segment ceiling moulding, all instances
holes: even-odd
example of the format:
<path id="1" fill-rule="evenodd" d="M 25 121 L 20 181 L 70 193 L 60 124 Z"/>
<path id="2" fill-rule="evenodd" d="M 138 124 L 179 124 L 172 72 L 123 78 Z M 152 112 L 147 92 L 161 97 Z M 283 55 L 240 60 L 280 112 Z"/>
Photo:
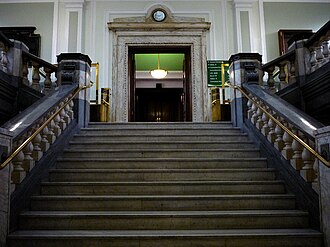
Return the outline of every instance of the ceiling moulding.
<path id="1" fill-rule="evenodd" d="M 254 3 L 258 1 L 259 0 L 233 0 L 233 4 L 235 7 L 236 8 L 252 8 L 253 4 Z"/>

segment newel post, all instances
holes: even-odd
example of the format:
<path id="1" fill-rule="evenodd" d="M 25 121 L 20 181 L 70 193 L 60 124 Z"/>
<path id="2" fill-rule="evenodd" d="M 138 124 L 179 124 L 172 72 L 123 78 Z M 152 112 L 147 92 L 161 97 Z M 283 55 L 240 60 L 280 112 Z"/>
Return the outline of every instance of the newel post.
<path id="1" fill-rule="evenodd" d="M 330 168 L 325 166 L 324 164 L 319 161 L 318 163 L 319 185 L 319 196 L 320 214 L 321 228 L 324 235 L 325 246 L 330 246 L 330 189 L 329 191 L 330 185 Z M 318 152 L 327 160 L 330 161 L 330 126 L 322 128 L 315 131 L 315 138 Z"/>
<path id="2" fill-rule="evenodd" d="M 9 227 L 10 209 L 10 203 L 11 187 L 10 189 L 11 181 L 11 166 L 10 164 L 3 168 L 0 172 L 0 189 L 1 187 L 0 199 L 0 246 L 6 246 L 6 238 L 8 234 Z M 0 128 L 0 163 L 4 162 L 7 155 L 11 152 L 12 138 L 12 133 L 6 129 Z"/>
<path id="3" fill-rule="evenodd" d="M 230 57 L 230 65 L 229 69 L 231 85 L 241 87 L 245 83 L 256 83 L 258 84 L 262 82 L 263 72 L 261 68 L 261 55 L 257 53 L 238 53 Z M 243 99 L 244 97 L 241 92 L 237 90 L 231 89 L 231 118 L 234 126 L 242 128 L 244 119 L 243 113 L 244 105 Z"/>
<path id="4" fill-rule="evenodd" d="M 77 87 L 88 86 L 90 83 L 90 75 L 91 59 L 86 55 L 79 53 L 62 53 L 57 56 L 58 66 L 58 82 L 59 86 L 72 85 L 77 85 Z M 90 93 L 89 89 L 83 90 L 79 93 L 77 100 L 75 104 L 78 109 L 78 115 L 74 117 L 77 118 L 79 128 L 85 127 L 89 124 L 90 108 Z"/>

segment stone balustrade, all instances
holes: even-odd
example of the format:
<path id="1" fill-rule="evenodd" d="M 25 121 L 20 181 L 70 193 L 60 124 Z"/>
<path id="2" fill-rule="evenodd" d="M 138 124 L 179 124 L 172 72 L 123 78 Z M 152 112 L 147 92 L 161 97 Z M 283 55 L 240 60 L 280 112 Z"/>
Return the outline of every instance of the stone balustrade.
<path id="1" fill-rule="evenodd" d="M 297 82 L 297 78 L 301 78 L 309 75 L 326 64 L 330 62 L 330 20 L 323 27 L 307 40 L 296 41 L 290 48 L 288 52 L 277 58 L 263 65 L 262 69 L 267 76 L 267 80 L 264 86 L 273 92 L 277 92 L 283 89 L 289 85 Z"/>
<path id="2" fill-rule="evenodd" d="M 23 51 L 22 58 L 22 79 L 24 84 L 29 86 L 36 90 L 45 94 L 47 94 L 54 88 L 58 87 L 56 80 L 51 79 L 57 77 L 57 67 L 37 57 L 30 53 Z"/>
<path id="3" fill-rule="evenodd" d="M 296 56 L 295 49 L 262 66 L 263 71 L 269 76 L 267 76 L 268 78 L 265 87 L 274 92 L 276 92 L 284 88 L 290 84 L 296 82 Z"/>
<path id="4" fill-rule="evenodd" d="M 292 119 L 288 118 L 271 104 L 258 96 L 255 92 L 258 85 L 245 85 L 244 87 L 248 92 L 248 99 L 246 103 L 246 121 L 250 121 L 274 147 L 280 152 L 284 159 L 288 160 L 293 168 L 300 173 L 300 175 L 304 178 L 306 182 L 311 183 L 314 189 L 318 192 L 318 171 L 317 167 L 318 161 L 315 157 L 310 149 L 300 143 L 297 139 L 304 141 L 312 150 L 316 150 L 315 143 L 315 137 L 312 132 L 321 126 L 314 126 L 310 123 L 302 116 L 296 117 L 304 124 L 309 125 L 310 130 L 307 131 L 300 126 L 296 125 Z M 297 137 L 296 140 L 293 136 Z"/>
<path id="5" fill-rule="evenodd" d="M 13 148 L 14 150 L 24 143 L 24 149 L 20 150 L 11 163 L 12 167 L 11 180 L 12 184 L 11 191 L 15 191 L 15 186 L 21 183 L 26 176 L 33 168 L 36 164 L 36 162 L 40 160 L 50 147 L 74 119 L 74 103 L 71 93 L 61 101 L 60 104 L 51 109 L 25 132 L 24 134 L 13 140 Z M 33 138 L 29 138 L 34 133 Z"/>
<path id="6" fill-rule="evenodd" d="M 330 22 L 328 22 L 328 24 L 325 29 L 321 29 L 322 33 L 317 36 L 312 36 L 310 40 L 307 42 L 308 48 L 307 52 L 306 53 L 305 58 L 307 61 L 308 66 L 307 67 L 307 74 L 309 74 L 317 70 L 330 61 L 330 47 L 329 49 L 330 41 Z"/>

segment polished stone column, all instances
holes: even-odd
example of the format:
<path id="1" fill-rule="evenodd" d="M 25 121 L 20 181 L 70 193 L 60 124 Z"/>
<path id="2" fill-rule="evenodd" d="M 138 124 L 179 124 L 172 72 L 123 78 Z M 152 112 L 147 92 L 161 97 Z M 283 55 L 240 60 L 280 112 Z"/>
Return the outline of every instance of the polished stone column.
<path id="1" fill-rule="evenodd" d="M 87 86 L 90 84 L 90 72 L 91 62 L 90 58 L 86 55 L 79 53 L 63 53 L 58 56 L 58 81 L 59 85 L 71 85 L 75 84 L 80 87 Z M 89 89 L 80 91 L 78 98 L 78 103 L 74 104 L 80 109 L 76 112 L 80 112 L 79 113 L 77 117 L 79 127 L 87 127 L 89 122 L 90 110 L 90 94 Z"/>
<path id="2" fill-rule="evenodd" d="M 324 233 L 325 245 L 323 246 L 330 246 L 330 168 L 325 165 L 319 161 L 318 170 L 319 168 L 319 186 L 320 190 L 319 194 L 320 200 L 320 215 L 322 232 Z M 329 153 L 330 145 L 330 126 L 325 127 L 315 131 L 317 147 L 320 154 L 321 153 L 323 157 L 329 161 L 330 157 L 330 151 Z"/>
<path id="3" fill-rule="evenodd" d="M 8 165 L 0 171 L 0 189 L 1 187 L 0 199 L 0 247 L 5 246 L 9 227 L 10 204 L 10 195 L 11 187 L 10 189 L 11 175 L 11 169 L 10 165 Z M 11 132 L 5 129 L 0 128 L 0 146 L 1 164 L 4 160 L 4 158 L 8 155 L 11 150 L 11 143 L 12 137 Z"/>
<path id="4" fill-rule="evenodd" d="M 263 73 L 261 69 L 261 55 L 257 53 L 238 53 L 230 57 L 230 66 L 229 68 L 231 85 L 241 87 L 245 83 L 257 83 L 262 82 Z M 234 126 L 239 127 L 243 127 L 243 110 L 244 108 L 243 97 L 240 91 L 231 89 L 231 100 L 232 98 L 231 107 L 231 118 Z"/>

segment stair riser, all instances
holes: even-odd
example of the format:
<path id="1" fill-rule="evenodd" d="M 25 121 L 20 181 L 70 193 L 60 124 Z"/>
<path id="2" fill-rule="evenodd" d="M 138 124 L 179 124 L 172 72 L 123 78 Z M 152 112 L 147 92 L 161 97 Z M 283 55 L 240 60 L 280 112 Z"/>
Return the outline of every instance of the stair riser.
<path id="1" fill-rule="evenodd" d="M 92 135 L 78 136 L 80 135 L 74 137 L 73 141 L 87 141 L 92 139 L 94 141 L 107 141 L 111 140 L 122 141 L 173 141 L 220 141 L 218 142 L 225 141 L 244 141 L 244 142 L 248 141 L 248 137 L 245 135 L 240 135 L 234 136 L 234 135 L 206 136 L 187 135 L 183 136 L 170 136 L 166 135 L 162 136 L 140 136 L 120 135 L 121 136 Z"/>
<path id="2" fill-rule="evenodd" d="M 218 210 L 255 209 L 253 210 L 262 209 L 295 209 L 295 200 L 290 198 L 253 198 L 255 197 L 249 198 L 244 197 L 238 198 L 215 198 L 201 198 L 197 197 L 194 199 L 178 198 L 174 199 L 144 198 L 140 199 L 130 198 L 102 198 L 96 199 L 90 198 L 63 198 L 65 199 L 58 198 L 50 200 L 48 198 L 44 199 L 32 199 L 31 206 L 32 210 L 110 210 L 114 210 L 118 211 L 129 210 L 156 210 L 160 211 L 169 210 Z"/>
<path id="3" fill-rule="evenodd" d="M 172 157 L 181 158 L 203 158 L 201 157 L 210 158 L 256 158 L 260 157 L 259 151 L 249 150 L 244 150 L 230 151 L 226 150 L 214 151 L 181 151 L 183 150 L 169 151 L 158 150 L 150 151 L 135 151 L 127 150 L 123 151 L 118 149 L 117 152 L 113 150 L 91 151 L 82 149 L 78 151 L 65 150 L 63 157 L 68 158 L 122 158 L 120 157 L 127 158 L 174 158 Z"/>
<path id="4" fill-rule="evenodd" d="M 165 181 L 196 180 L 201 181 L 210 180 L 233 181 L 255 181 L 272 180 L 276 178 L 274 172 L 268 171 L 255 171 L 251 172 L 247 171 L 237 171 L 225 172 L 221 171 L 219 172 L 215 171 L 209 172 L 151 172 L 115 172 L 107 171 L 95 172 L 91 171 L 83 172 L 61 172 L 55 171 L 50 173 L 49 181 L 119 181 Z"/>
<path id="5" fill-rule="evenodd" d="M 10 241 L 10 247 L 38 247 L 42 246 L 53 247 L 61 247 L 65 246 L 76 247 L 104 246 L 119 247 L 153 247 L 157 246 L 168 247 L 271 247 L 318 247 L 323 246 L 322 241 L 322 237 L 296 236 L 288 236 L 282 235 L 278 236 L 257 236 L 242 236 L 234 237 L 236 236 L 220 237 L 207 236 L 195 237 L 147 237 L 143 238 L 133 237 L 102 237 L 90 238 L 86 237 L 76 238 L 64 238 L 66 237 L 59 238 L 51 237 L 46 239 L 30 238 L 23 238 L 19 239 L 14 242 Z"/>
<path id="6" fill-rule="evenodd" d="M 71 186 L 73 185 L 49 186 L 41 186 L 41 194 L 44 195 L 104 195 L 167 195 L 171 194 L 180 195 L 195 195 L 202 194 L 206 195 L 225 194 L 269 194 L 271 193 L 276 194 L 285 193 L 285 189 L 283 185 L 276 184 L 236 185 L 194 185 L 144 185 L 135 184 L 130 186 L 110 185 L 112 186 L 100 185 L 79 185 Z"/>
<path id="7" fill-rule="evenodd" d="M 63 216 L 21 217 L 20 222 L 20 228 L 23 230 L 59 230 L 63 229 L 76 230 L 154 230 L 182 230 L 189 229 L 193 230 L 218 229 L 242 229 L 265 228 L 304 228 L 308 226 L 308 218 L 301 216 L 270 216 L 272 215 L 234 216 L 213 215 L 207 216 L 204 215 L 200 216 L 197 215 L 192 217 L 186 216 L 128 216 L 107 216 L 102 215 L 98 216 L 88 216 L 74 217 L 76 216 L 67 217 Z"/>
<path id="8" fill-rule="evenodd" d="M 198 149 L 235 149 L 233 148 L 243 149 L 245 148 L 250 149 L 256 147 L 252 144 L 239 142 L 241 143 L 178 143 L 180 144 L 174 143 L 156 143 L 158 142 L 153 143 L 147 142 L 149 143 L 133 143 L 135 142 L 127 143 L 87 143 L 89 142 L 82 143 L 72 142 L 70 144 L 70 148 L 75 149 L 132 149 L 136 149 L 137 147 L 141 149 L 148 149 L 152 148 L 159 149 L 189 149 L 193 148 Z"/>
<path id="9" fill-rule="evenodd" d="M 111 159 L 102 161 L 98 160 L 93 160 L 89 161 L 85 159 L 75 159 L 71 160 L 59 160 L 57 163 L 57 168 L 71 168 L 73 169 L 84 168 L 105 169 L 111 168 L 124 169 L 136 169 L 134 168 L 143 169 L 203 169 L 201 168 L 210 169 L 217 169 L 226 168 L 230 169 L 243 168 L 266 168 L 266 161 L 262 159 L 258 160 L 249 159 L 231 160 L 216 160 L 212 161 L 208 160 L 201 161 L 197 159 L 196 160 L 190 159 L 184 160 L 162 159 L 157 159 L 148 161 L 134 160 L 129 161 L 125 160 L 115 160 Z"/>
<path id="10" fill-rule="evenodd" d="M 142 130 L 149 129 L 158 129 L 156 128 L 163 129 L 212 129 L 219 128 L 217 129 L 226 128 L 235 129 L 232 124 L 231 122 L 197 122 L 199 123 L 193 122 L 195 123 L 189 122 L 176 122 L 168 123 L 160 122 L 154 123 L 150 122 L 144 123 L 137 122 L 133 123 L 130 122 L 126 123 L 105 123 L 98 122 L 100 123 L 90 123 L 87 128 L 82 128 L 82 130 L 99 129 L 113 129 L 111 130 L 118 129 L 139 129 L 137 130 L 144 129 Z"/>
<path id="11" fill-rule="evenodd" d="M 95 129 L 83 130 L 78 134 L 76 135 L 83 135 L 81 136 L 88 135 L 142 135 L 140 136 L 147 135 L 153 135 L 157 136 L 162 135 L 191 135 L 192 133 L 196 133 L 196 135 L 216 135 L 227 134 L 225 135 L 232 134 L 239 134 L 243 133 L 238 129 L 228 128 L 217 129 L 207 128 L 201 128 L 199 129 L 146 129 L 148 130 L 140 129 Z"/>

